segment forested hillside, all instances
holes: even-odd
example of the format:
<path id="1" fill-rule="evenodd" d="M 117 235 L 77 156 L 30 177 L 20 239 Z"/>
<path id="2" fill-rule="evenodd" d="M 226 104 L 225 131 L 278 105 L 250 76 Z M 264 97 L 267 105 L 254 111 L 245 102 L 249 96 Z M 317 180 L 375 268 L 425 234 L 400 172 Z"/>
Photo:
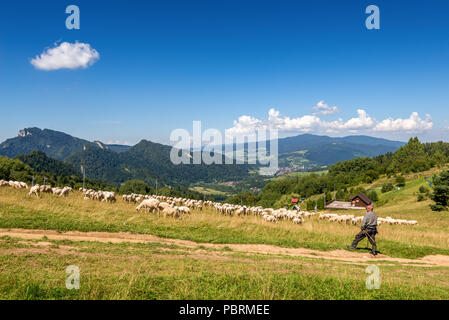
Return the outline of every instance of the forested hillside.
<path id="1" fill-rule="evenodd" d="M 137 179 L 142 180 L 151 185 L 155 185 L 157 179 L 160 185 L 187 186 L 192 182 L 201 181 L 207 181 L 241 179 L 247 177 L 250 169 L 254 167 L 249 165 L 220 165 L 214 164 L 210 165 L 200 164 L 196 165 L 190 164 L 182 164 L 176 165 L 171 162 L 170 157 L 171 148 L 172 147 L 144 140 L 124 152 L 118 153 L 111 151 L 89 146 L 83 151 L 77 152 L 66 159 L 66 161 L 77 167 L 84 164 L 86 169 L 86 174 L 90 177 L 107 181 L 117 185 L 131 179 Z"/>
<path id="2" fill-rule="evenodd" d="M 39 172 L 43 172 L 52 173 L 56 175 L 60 175 L 73 176 L 71 175 L 81 176 L 81 171 L 74 168 L 74 166 L 68 163 L 48 157 L 44 152 L 39 151 L 35 150 L 28 154 L 24 154 L 16 156 L 15 158 L 21 161 L 25 164 L 31 167 L 34 171 Z"/>
<path id="3" fill-rule="evenodd" d="M 368 157 L 359 158 L 338 162 L 329 167 L 328 173 L 319 175 L 315 174 L 311 174 L 303 177 L 288 177 L 276 180 L 267 184 L 261 193 L 255 194 L 250 192 L 237 194 L 227 199 L 227 202 L 267 206 L 272 206 L 284 196 L 290 199 L 294 196 L 299 197 L 308 198 L 312 196 L 328 193 L 332 191 L 345 195 L 349 195 L 349 188 L 356 186 L 361 183 L 370 183 L 377 179 L 382 175 L 390 177 L 413 172 L 420 172 L 425 171 L 433 167 L 441 165 L 449 161 L 449 143 L 442 142 L 430 143 L 421 143 L 416 137 L 409 140 L 407 144 L 401 147 L 394 153 L 390 153 L 372 158 Z M 327 199 L 332 199 L 328 194 Z"/>

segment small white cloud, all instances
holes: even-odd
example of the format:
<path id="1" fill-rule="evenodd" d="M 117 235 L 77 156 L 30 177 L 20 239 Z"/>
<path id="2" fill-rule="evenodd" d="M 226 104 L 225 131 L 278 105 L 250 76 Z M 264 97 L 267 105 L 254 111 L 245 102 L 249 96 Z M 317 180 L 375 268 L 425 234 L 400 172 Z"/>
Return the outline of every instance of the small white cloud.
<path id="1" fill-rule="evenodd" d="M 319 101 L 316 105 L 311 108 L 316 111 L 317 114 L 325 115 L 329 115 L 339 113 L 342 111 L 336 106 L 330 106 L 323 101 Z"/>
<path id="2" fill-rule="evenodd" d="M 338 126 L 338 129 L 345 129 L 349 130 L 360 129 L 364 129 L 373 127 L 375 122 L 374 121 L 367 113 L 366 111 L 362 109 L 358 109 L 357 111 L 358 117 L 356 118 L 352 118 Z"/>
<path id="3" fill-rule="evenodd" d="M 120 145 L 129 145 L 129 142 L 127 141 L 123 141 L 123 142 L 120 140 L 110 140 L 105 144 L 111 145 L 115 145 L 113 144 Z"/>
<path id="4" fill-rule="evenodd" d="M 432 129 L 433 125 L 432 119 L 431 119 L 430 115 L 426 115 L 426 119 L 422 119 L 417 112 L 413 112 L 409 118 L 405 119 L 400 118 L 396 119 L 389 118 L 382 121 L 375 126 L 374 131 L 378 131 L 389 132 L 398 131 L 410 133 L 423 132 Z"/>
<path id="5" fill-rule="evenodd" d="M 90 44 L 84 43 L 72 43 L 64 42 L 57 46 L 46 50 L 40 55 L 30 61 L 33 66 L 38 69 L 48 71 L 62 69 L 70 69 L 87 68 L 99 60 L 100 55 L 95 49 L 91 48 Z"/>

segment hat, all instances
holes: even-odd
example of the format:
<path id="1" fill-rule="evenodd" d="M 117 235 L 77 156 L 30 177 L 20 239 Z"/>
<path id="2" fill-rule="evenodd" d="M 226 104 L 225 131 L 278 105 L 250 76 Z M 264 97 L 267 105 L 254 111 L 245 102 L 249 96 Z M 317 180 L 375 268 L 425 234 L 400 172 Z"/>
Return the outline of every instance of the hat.
<path id="1" fill-rule="evenodd" d="M 373 209 L 373 205 L 371 204 L 367 206 L 366 209 Z"/>

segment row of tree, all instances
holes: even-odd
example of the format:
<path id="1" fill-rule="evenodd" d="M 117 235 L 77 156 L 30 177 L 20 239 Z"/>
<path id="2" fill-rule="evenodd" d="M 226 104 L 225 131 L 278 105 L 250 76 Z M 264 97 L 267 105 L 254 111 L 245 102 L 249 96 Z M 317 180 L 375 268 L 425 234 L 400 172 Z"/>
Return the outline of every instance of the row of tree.
<path id="1" fill-rule="evenodd" d="M 0 156 L 0 179 L 8 181 L 10 180 L 17 181 L 22 181 L 32 185 L 32 183 L 39 184 L 44 184 L 61 187 L 64 186 L 70 186 L 75 189 L 77 189 L 83 186 L 83 178 L 78 175 L 65 175 L 64 173 L 58 174 L 43 171 L 39 172 L 17 159 L 12 159 Z M 85 188 L 100 190 L 104 190 L 119 191 L 116 187 L 106 182 L 98 180 L 85 179 Z"/>
<path id="2" fill-rule="evenodd" d="M 5 180 L 22 181 L 31 184 L 45 184 L 53 186 L 70 186 L 76 190 L 83 186 L 83 178 L 76 174 L 66 175 L 73 172 L 73 168 L 62 162 L 48 157 L 43 152 L 34 152 L 26 157 L 18 157 L 15 159 L 0 156 L 0 179 Z M 138 180 L 130 180 L 117 187 L 101 180 L 85 179 L 84 184 L 85 188 L 90 189 L 115 191 L 124 194 L 129 194 L 133 193 L 140 194 L 155 194 L 174 197 L 182 197 L 194 199 L 207 199 L 204 195 L 181 186 L 172 187 L 168 186 L 164 186 L 157 190 L 153 187 L 148 186 L 144 181 Z M 27 161 L 34 160 L 30 162 L 38 169 L 34 169 L 20 160 L 20 158 Z M 54 170 L 56 173 L 48 171 Z"/>

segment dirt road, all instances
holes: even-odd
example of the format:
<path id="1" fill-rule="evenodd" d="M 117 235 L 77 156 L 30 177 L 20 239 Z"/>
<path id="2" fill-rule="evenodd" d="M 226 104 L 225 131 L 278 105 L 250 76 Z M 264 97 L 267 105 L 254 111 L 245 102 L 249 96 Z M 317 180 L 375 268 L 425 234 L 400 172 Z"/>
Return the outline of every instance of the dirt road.
<path id="1" fill-rule="evenodd" d="M 200 243 L 184 240 L 163 238 L 152 235 L 144 234 L 97 232 L 87 232 L 71 231 L 62 233 L 52 230 L 18 229 L 0 229 L 0 236 L 8 236 L 23 239 L 32 239 L 37 240 L 45 237 L 51 240 L 60 240 L 83 241 L 109 243 L 157 243 L 170 244 L 192 248 L 197 248 L 201 246 L 208 248 L 222 249 L 226 247 L 238 252 L 265 254 L 273 254 L 333 260 L 349 263 L 372 263 L 376 261 L 382 261 L 403 264 L 409 266 L 432 267 L 449 267 L 449 256 L 439 255 L 431 255 L 416 259 L 393 258 L 381 254 L 375 257 L 366 252 L 362 253 L 343 250 L 323 251 L 301 248 L 286 248 L 272 245 L 258 244 L 220 244 Z"/>

